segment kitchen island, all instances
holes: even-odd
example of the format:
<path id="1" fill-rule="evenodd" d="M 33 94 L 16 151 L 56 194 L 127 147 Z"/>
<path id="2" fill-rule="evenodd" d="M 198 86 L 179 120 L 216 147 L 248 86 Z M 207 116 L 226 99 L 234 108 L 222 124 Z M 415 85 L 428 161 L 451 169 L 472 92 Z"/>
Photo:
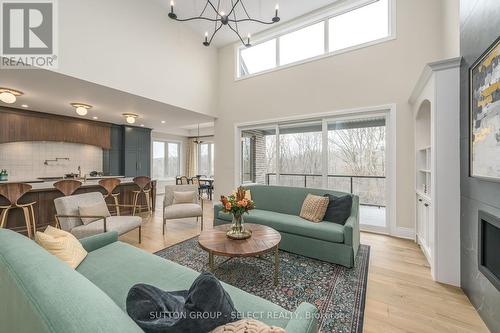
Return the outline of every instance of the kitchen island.
<path id="1" fill-rule="evenodd" d="M 19 200 L 19 204 L 34 202 L 35 218 L 37 230 L 43 230 L 49 225 L 55 226 L 55 217 L 56 212 L 53 200 L 64 195 L 52 186 L 58 180 L 48 181 L 32 180 L 33 182 L 26 182 L 32 186 L 32 189 Z M 121 177 L 112 177 L 121 179 L 121 184 L 115 189 L 114 193 L 120 193 L 118 199 L 120 204 L 133 205 L 133 191 L 139 190 L 139 187 L 133 182 L 133 178 Z M 21 209 L 12 209 L 9 213 L 6 228 L 26 234 L 26 227 Z M 105 191 L 98 183 L 100 179 L 109 177 L 92 177 L 85 180 L 81 179 L 82 185 L 74 194 L 78 194 L 92 192 L 98 192 L 105 193 Z M 156 180 L 152 180 L 151 201 L 154 212 L 155 207 L 156 189 Z M 132 208 L 120 208 L 121 215 L 132 214 Z M 145 199 L 142 194 L 139 198 L 138 204 L 142 205 L 146 205 Z M 0 196 L 0 206 L 4 205 L 8 205 L 8 201 L 4 198 Z M 112 199 L 108 197 L 107 202 L 113 204 Z M 14 181 L 8 181 L 3 183 L 9 183 Z M 110 211 L 115 210 L 111 206 Z"/>

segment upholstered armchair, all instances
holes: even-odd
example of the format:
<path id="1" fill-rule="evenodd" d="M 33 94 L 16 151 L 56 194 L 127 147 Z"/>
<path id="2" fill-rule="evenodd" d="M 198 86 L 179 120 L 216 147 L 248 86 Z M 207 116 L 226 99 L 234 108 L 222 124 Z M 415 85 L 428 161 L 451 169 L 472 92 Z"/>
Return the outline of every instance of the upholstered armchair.
<path id="1" fill-rule="evenodd" d="M 167 185 L 165 188 L 165 194 L 163 204 L 163 234 L 165 234 L 166 226 L 166 219 L 176 219 L 196 217 L 196 222 L 201 216 L 201 230 L 203 230 L 203 200 L 200 198 L 197 185 Z"/>
<path id="2" fill-rule="evenodd" d="M 135 229 L 139 228 L 139 244 L 141 241 L 141 232 L 142 218 L 138 216 L 111 216 L 108 209 L 103 195 L 99 192 L 92 192 L 81 194 L 61 197 L 54 200 L 57 213 L 55 217 L 59 227 L 63 230 L 70 232 L 78 239 L 110 231 L 116 231 L 120 235 L 124 234 Z M 82 211 L 91 212 L 83 215 Z M 128 205 L 119 205 L 122 206 L 130 206 Z"/>

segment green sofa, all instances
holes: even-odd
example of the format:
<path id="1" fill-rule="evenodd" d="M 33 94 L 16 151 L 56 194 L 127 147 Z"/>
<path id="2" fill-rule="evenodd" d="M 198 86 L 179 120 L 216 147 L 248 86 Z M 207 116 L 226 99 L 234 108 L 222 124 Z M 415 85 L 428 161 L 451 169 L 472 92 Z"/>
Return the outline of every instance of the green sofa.
<path id="1" fill-rule="evenodd" d="M 341 192 L 319 189 L 280 186 L 250 185 L 244 187 L 251 192 L 252 199 L 257 207 L 244 216 L 244 222 L 266 225 L 280 232 L 282 238 L 280 249 L 305 256 L 342 265 L 350 268 L 354 266 L 354 259 L 357 253 L 360 241 L 359 218 L 359 198 L 352 194 L 353 202 L 350 216 L 344 225 L 325 221 L 318 223 L 309 222 L 299 217 L 302 204 L 308 193 L 318 195 L 331 194 L 335 196 L 343 196 L 349 194 Z M 232 216 L 221 211 L 222 205 L 217 203 L 214 207 L 214 225 L 231 224 Z"/>
<path id="2" fill-rule="evenodd" d="M 144 332 L 127 316 L 125 303 L 128 291 L 135 283 L 147 283 L 166 290 L 175 290 L 188 289 L 199 273 L 170 261 L 158 257 L 117 240 L 118 236 L 116 232 L 110 232 L 86 238 L 80 240 L 89 253 L 82 263 L 74 270 L 31 240 L 10 230 L 0 229 L 0 332 L 73 333 L 133 333 Z M 316 307 L 307 303 L 301 303 L 293 314 L 270 302 L 223 283 L 224 287 L 233 299 L 236 307 L 243 315 L 263 313 L 262 321 L 285 328 L 288 333 L 310 333 L 317 332 Z M 268 313 L 276 314 L 267 317 Z"/>

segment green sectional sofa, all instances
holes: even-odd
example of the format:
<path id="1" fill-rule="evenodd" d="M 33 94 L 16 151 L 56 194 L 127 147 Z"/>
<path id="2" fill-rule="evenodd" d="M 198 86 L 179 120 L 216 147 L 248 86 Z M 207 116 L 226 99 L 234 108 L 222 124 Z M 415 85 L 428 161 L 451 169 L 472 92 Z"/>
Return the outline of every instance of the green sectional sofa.
<path id="1" fill-rule="evenodd" d="M 351 215 L 344 225 L 325 221 L 318 223 L 309 222 L 299 217 L 302 204 L 308 193 L 319 195 L 330 194 L 336 196 L 343 196 L 349 194 L 341 192 L 319 189 L 278 186 L 256 185 L 250 185 L 244 187 L 251 192 L 252 199 L 257 207 L 244 216 L 244 222 L 266 225 L 280 232 L 282 238 L 280 249 L 290 252 L 342 265 L 350 268 L 354 266 L 354 259 L 358 250 L 360 241 L 359 218 L 359 198 L 353 194 Z M 214 208 L 214 225 L 230 224 L 232 219 L 231 215 L 221 211 L 222 206 L 218 203 Z"/>
<path id="2" fill-rule="evenodd" d="M 199 273 L 119 241 L 117 232 L 110 232 L 79 240 L 89 253 L 82 263 L 74 270 L 31 240 L 10 230 L 0 229 L 0 332 L 72 333 L 135 333 L 144 332 L 127 316 L 125 303 L 128 291 L 135 283 L 147 283 L 166 290 L 175 290 L 188 289 Z M 236 307 L 243 315 L 263 313 L 262 321 L 285 328 L 288 333 L 312 333 L 317 331 L 316 307 L 307 303 L 301 303 L 293 314 L 270 302 L 223 283 L 224 287 L 233 299 Z"/>

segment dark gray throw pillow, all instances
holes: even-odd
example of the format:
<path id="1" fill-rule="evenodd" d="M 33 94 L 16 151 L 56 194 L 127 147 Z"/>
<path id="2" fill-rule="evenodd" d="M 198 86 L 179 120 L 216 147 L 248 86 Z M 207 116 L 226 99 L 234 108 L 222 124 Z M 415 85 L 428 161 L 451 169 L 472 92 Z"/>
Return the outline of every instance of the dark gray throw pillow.
<path id="1" fill-rule="evenodd" d="M 352 202 L 352 195 L 347 195 L 340 197 L 335 196 L 330 194 L 325 194 L 324 196 L 329 198 L 329 204 L 323 219 L 323 221 L 327 221 L 336 223 L 344 225 L 351 214 Z"/>

